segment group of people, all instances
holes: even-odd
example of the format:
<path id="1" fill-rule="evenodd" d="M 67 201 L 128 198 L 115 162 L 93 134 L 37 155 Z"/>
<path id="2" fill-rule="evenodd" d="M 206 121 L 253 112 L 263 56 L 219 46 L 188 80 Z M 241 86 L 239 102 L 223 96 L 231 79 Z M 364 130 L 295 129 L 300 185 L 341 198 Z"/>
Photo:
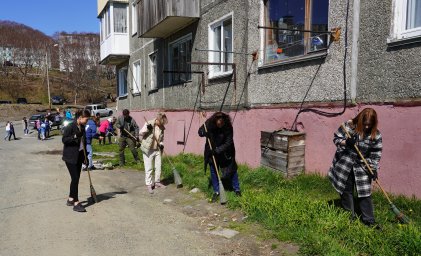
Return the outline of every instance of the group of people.
<path id="1" fill-rule="evenodd" d="M 382 150 L 382 137 L 378 127 L 377 115 L 374 109 L 368 108 L 362 111 L 354 118 L 341 124 L 340 128 L 335 132 L 333 141 L 337 148 L 328 176 L 334 188 L 340 195 L 343 208 L 351 212 L 353 217 L 355 217 L 354 197 L 353 192 L 356 187 L 362 222 L 369 226 L 376 226 L 374 215 L 374 209 L 371 194 L 372 181 L 377 179 L 377 173 Z M 145 183 L 149 193 L 154 193 L 154 189 L 165 187 L 161 182 L 161 163 L 164 150 L 164 133 L 168 120 L 166 114 L 160 113 L 154 118 L 145 122 L 141 129 L 126 108 L 117 120 L 116 125 L 120 132 L 119 143 L 119 149 L 120 167 L 125 165 L 124 149 L 128 146 L 136 162 L 140 161 L 137 150 L 139 145 L 142 153 L 145 170 Z M 210 180 L 214 193 L 211 201 L 216 202 L 220 194 L 220 190 L 217 169 L 222 171 L 222 179 L 231 184 L 236 196 L 241 196 L 240 184 L 237 170 L 236 153 L 234 142 L 234 131 L 230 116 L 222 112 L 216 112 L 198 129 L 198 136 L 207 138 L 204 151 L 204 164 L 205 170 L 210 166 Z M 105 141 L 105 128 L 100 129 L 100 135 L 94 134 L 95 127 L 89 111 L 76 112 L 76 122 L 66 128 L 63 138 L 64 147 L 63 154 L 63 159 L 66 163 L 71 177 L 70 191 L 67 205 L 73 206 L 74 210 L 80 212 L 86 211 L 79 201 L 78 196 L 78 185 L 82 164 L 84 160 L 83 150 L 91 151 L 92 138 L 98 136 Z M 358 155 L 356 147 L 360 150 L 374 172 L 369 172 Z M 349 138 L 346 133 L 352 134 Z M 91 164 L 92 157 L 88 160 Z"/>
<path id="2" fill-rule="evenodd" d="M 35 121 L 34 128 L 37 130 L 38 134 L 38 140 L 42 140 L 43 141 L 48 138 L 50 137 L 50 132 L 52 128 L 53 122 L 49 120 L 50 119 L 46 116 L 43 121 L 41 118 L 40 118 Z M 25 120 L 24 121 L 25 123 Z"/>
<path id="3" fill-rule="evenodd" d="M 13 136 L 14 140 L 16 140 L 15 130 L 14 127 L 13 122 L 9 121 L 7 121 L 6 124 L 5 128 L 6 134 L 5 132 L 4 140 L 6 140 L 10 141 L 12 136 Z"/>

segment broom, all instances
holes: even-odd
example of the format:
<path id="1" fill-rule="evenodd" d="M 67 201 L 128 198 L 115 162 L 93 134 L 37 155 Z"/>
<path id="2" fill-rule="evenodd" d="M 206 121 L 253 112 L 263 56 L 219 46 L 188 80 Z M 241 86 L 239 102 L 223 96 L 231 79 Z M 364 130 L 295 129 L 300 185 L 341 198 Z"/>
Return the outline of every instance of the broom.
<path id="1" fill-rule="evenodd" d="M 88 161 L 86 151 L 85 145 L 83 142 L 83 151 L 85 159 L 86 167 L 87 165 L 87 170 L 90 186 L 90 190 L 91 196 L 96 204 L 97 203 L 98 203 L 95 190 L 93 186 L 90 174 L 89 162 Z"/>
<path id="2" fill-rule="evenodd" d="M 175 185 L 176 183 L 177 188 L 179 188 L 183 187 L 182 180 L 180 175 L 178 171 L 172 162 L 167 156 L 166 158 L 170 164 L 172 168 L 174 179 Z M 155 138 L 155 134 L 153 134 L 153 138 L 157 144 L 158 146 L 159 144 L 159 143 L 156 137 Z M 147 125 L 148 123 L 146 117 L 144 117 Z M 164 150 L 162 150 L 162 154 L 164 154 Z"/>
<path id="3" fill-rule="evenodd" d="M 216 172 L 219 184 L 220 203 L 223 204 L 224 204 L 228 201 L 227 200 L 224 187 L 223 186 L 219 173 L 219 169 L 214 155 L 212 153 L 212 157 L 214 164 L 215 168 L 215 172 Z M 213 151 L 212 145 L 210 140 L 207 136 L 207 142 L 209 146 L 211 151 Z M 203 123 L 206 133 L 208 133 L 206 122 Z"/>
<path id="4" fill-rule="evenodd" d="M 401 212 L 393 203 L 379 182 L 377 178 L 375 181 L 378 186 L 381 190 L 389 203 L 391 211 L 395 214 L 396 218 L 400 222 L 404 224 L 408 224 L 411 220 Z M 363 161 L 369 171 L 371 175 L 374 175 L 373 171 L 368 163 L 358 148 L 356 144 L 355 143 L 354 147 L 360 157 Z M 342 129 L 345 131 L 347 139 L 352 137 L 350 135 L 343 124 L 341 124 Z"/>

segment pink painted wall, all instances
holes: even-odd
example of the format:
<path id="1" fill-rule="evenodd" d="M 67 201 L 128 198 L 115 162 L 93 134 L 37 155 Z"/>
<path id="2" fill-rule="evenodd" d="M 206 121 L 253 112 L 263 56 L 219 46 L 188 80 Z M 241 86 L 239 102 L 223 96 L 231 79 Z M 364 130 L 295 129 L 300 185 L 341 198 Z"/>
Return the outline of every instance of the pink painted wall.
<path id="1" fill-rule="evenodd" d="M 326 174 L 330 165 L 335 151 L 335 147 L 332 142 L 333 134 L 342 122 L 352 118 L 361 110 L 366 107 L 372 107 L 377 111 L 379 119 L 379 128 L 382 133 L 384 149 L 380 165 L 379 180 L 387 191 L 395 194 L 414 195 L 421 199 L 421 174 L 419 157 L 421 157 L 421 107 L 395 107 L 391 105 L 381 106 L 361 106 L 350 108 L 341 116 L 333 118 L 327 118 L 311 113 L 302 113 L 297 121 L 302 124 L 301 128 L 306 134 L 306 172 L 315 172 Z M 237 161 L 255 167 L 260 166 L 260 130 L 271 131 L 283 128 L 289 128 L 297 112 L 295 108 L 283 108 L 281 109 L 255 109 L 238 112 L 234 122 L 234 138 L 237 151 Z M 177 145 L 176 137 L 180 137 L 180 121 L 185 121 L 185 131 L 186 137 L 193 112 L 183 111 L 181 112 L 166 112 L 169 120 L 165 134 L 165 144 L 167 153 L 173 155 L 182 152 L 184 145 Z M 184 152 L 202 154 L 205 140 L 197 135 L 197 131 L 201 123 L 197 113 L 195 114 Z M 152 118 L 156 112 L 132 111 L 132 116 L 141 124 L 145 123 L 143 117 Z M 339 107 L 328 110 L 334 112 L 340 111 Z M 235 117 L 233 112 L 230 117 Z"/>

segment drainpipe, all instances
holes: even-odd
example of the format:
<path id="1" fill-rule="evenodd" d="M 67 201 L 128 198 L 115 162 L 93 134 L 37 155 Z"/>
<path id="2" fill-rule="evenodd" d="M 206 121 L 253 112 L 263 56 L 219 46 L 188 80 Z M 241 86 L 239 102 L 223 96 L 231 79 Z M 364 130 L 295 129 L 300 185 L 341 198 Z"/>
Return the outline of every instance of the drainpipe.
<path id="1" fill-rule="evenodd" d="M 352 103 L 356 103 L 357 90 L 358 80 L 358 63 L 359 43 L 360 21 L 360 0 L 354 0 L 353 3 L 353 16 L 352 35 L 352 39 L 351 62 L 351 86 L 350 90 L 351 96 L 351 101 Z"/>

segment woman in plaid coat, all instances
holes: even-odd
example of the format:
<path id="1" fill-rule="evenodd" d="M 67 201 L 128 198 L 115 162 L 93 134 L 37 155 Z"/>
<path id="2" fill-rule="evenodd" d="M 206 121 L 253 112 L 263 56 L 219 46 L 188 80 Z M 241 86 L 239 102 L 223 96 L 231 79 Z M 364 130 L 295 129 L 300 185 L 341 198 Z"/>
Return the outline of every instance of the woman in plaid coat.
<path id="1" fill-rule="evenodd" d="M 329 173 L 329 178 L 333 186 L 340 195 L 342 204 L 345 209 L 352 212 L 352 217 L 355 217 L 353 192 L 355 186 L 357 192 L 358 200 L 361 211 L 361 217 L 363 223 L 370 226 L 375 225 L 374 211 L 371 194 L 372 187 L 371 182 L 377 179 L 377 172 L 382 151 L 382 137 L 380 132 L 377 128 L 378 121 L 376 111 L 370 108 L 366 108 L 358 114 L 355 118 L 344 123 L 344 126 L 351 136 L 351 138 L 347 138 L 346 134 L 341 126 L 335 133 L 333 141 L 337 148 Z M 354 148 L 355 143 L 372 168 L 373 174 L 372 176 Z"/>

